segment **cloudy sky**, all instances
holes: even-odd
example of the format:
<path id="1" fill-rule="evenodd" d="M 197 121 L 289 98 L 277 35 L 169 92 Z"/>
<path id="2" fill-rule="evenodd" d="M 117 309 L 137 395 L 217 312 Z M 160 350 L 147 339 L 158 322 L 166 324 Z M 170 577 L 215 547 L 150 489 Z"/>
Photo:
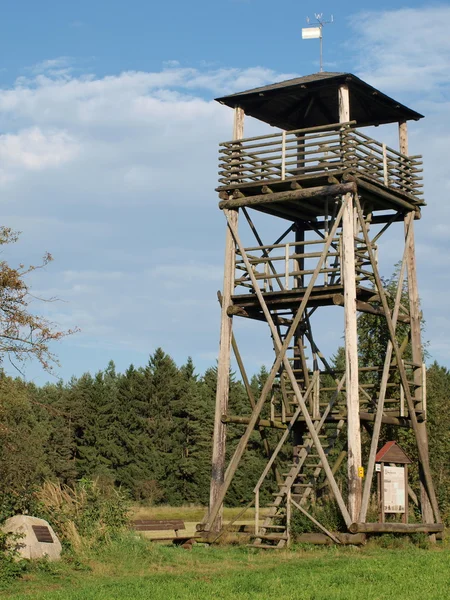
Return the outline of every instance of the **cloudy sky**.
<path id="1" fill-rule="evenodd" d="M 82 332 L 54 346 L 62 364 L 56 373 L 63 378 L 103 368 L 112 357 L 121 371 L 131 363 L 142 365 L 159 345 L 180 364 L 191 354 L 199 372 L 214 363 L 218 348 L 219 314 L 215 291 L 221 286 L 225 219 L 216 206 L 217 143 L 230 138 L 232 111 L 212 101 L 215 96 L 318 71 L 317 41 L 302 41 L 300 30 L 319 7 L 336 21 L 325 30 L 325 70 L 353 72 L 427 117 L 410 126 L 410 152 L 424 155 L 426 208 L 416 227 L 419 284 L 431 357 L 450 367 L 450 325 L 448 305 L 450 274 L 448 266 L 450 207 L 447 167 L 450 143 L 450 5 L 378 1 L 376 12 L 367 0 L 357 3 L 323 1 L 320 7 L 316 3 L 281 0 L 275 5 L 267 0 L 169 1 L 162 4 L 140 0 L 63 3 L 49 0 L 4 2 L 0 38 L 0 193 L 2 223 L 22 231 L 20 243 L 3 251 L 3 259 L 36 263 L 47 249 L 56 260 L 32 279 L 34 293 L 62 300 L 38 308 L 63 327 L 78 326 Z M 244 327 L 241 342 L 247 352 L 249 371 L 272 359 L 258 340 L 268 336 L 262 325 Z M 31 363 L 26 370 L 27 378 L 41 382 L 49 378 Z M 393 133 L 379 128 L 375 137 L 388 143 Z M 246 132 L 259 131 L 254 122 Z M 338 341 L 340 329 L 332 333 Z"/>

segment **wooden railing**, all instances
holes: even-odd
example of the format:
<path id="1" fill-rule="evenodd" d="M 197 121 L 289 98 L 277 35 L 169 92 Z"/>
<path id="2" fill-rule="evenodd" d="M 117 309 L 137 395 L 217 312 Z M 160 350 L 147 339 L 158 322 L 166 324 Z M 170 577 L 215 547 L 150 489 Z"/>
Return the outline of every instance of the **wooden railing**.
<path id="1" fill-rule="evenodd" d="M 248 247 L 244 249 L 253 271 L 254 276 L 262 292 L 284 292 L 307 287 L 323 251 L 323 246 L 326 242 L 326 237 L 315 239 L 269 245 Z M 341 243 L 339 235 L 332 240 L 329 251 L 316 281 L 316 286 L 339 286 L 341 282 Z M 252 282 L 241 254 L 237 250 L 236 259 L 235 294 L 254 292 Z M 367 262 L 364 257 L 364 248 L 355 237 L 356 250 L 361 254 L 357 257 L 356 270 L 356 277 L 358 282 L 370 280 L 372 275 L 371 271 L 366 268 Z M 371 248 L 376 252 L 377 248 L 374 243 Z"/>
<path id="2" fill-rule="evenodd" d="M 265 292 L 274 291 L 288 291 L 294 289 L 306 287 L 322 253 L 322 247 L 327 239 L 320 239 L 261 246 L 256 246 L 245 248 L 245 252 L 252 267 L 255 278 L 258 282 L 261 290 Z M 341 275 L 340 270 L 340 241 L 337 236 L 333 241 L 316 284 L 326 286 L 339 284 Z M 237 274 L 243 273 L 235 278 L 235 287 L 253 288 L 251 281 L 243 260 L 238 250 L 236 260 L 236 268 Z"/>
<path id="3" fill-rule="evenodd" d="M 284 132 L 220 143 L 219 177 L 220 189 L 235 188 L 247 184 L 273 183 L 291 179 L 300 179 L 338 172 L 347 172 L 359 174 L 378 183 L 416 199 L 421 196 L 422 165 L 421 156 L 406 156 L 352 128 L 353 122 Z"/>

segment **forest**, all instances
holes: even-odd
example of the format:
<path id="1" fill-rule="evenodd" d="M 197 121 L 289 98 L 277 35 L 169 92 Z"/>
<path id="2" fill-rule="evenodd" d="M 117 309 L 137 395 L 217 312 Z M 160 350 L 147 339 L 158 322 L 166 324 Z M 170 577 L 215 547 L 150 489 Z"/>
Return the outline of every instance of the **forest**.
<path id="1" fill-rule="evenodd" d="M 211 447 L 214 414 L 216 371 L 214 367 L 199 376 L 191 359 L 180 367 L 159 347 L 150 357 L 147 365 L 136 368 L 132 365 L 123 373 L 118 373 L 112 360 L 103 371 L 93 374 L 87 373 L 66 383 L 49 383 L 41 387 L 0 374 L 0 476 L 2 483 L 0 494 L 0 519 L 15 513 L 33 510 L 36 492 L 46 480 L 72 485 L 83 479 L 96 479 L 101 485 L 119 488 L 134 502 L 147 504 L 164 503 L 172 505 L 192 504 L 208 505 Z M 448 523 L 450 509 L 450 416 L 448 408 L 450 401 L 450 371 L 435 362 L 427 369 L 428 412 L 430 458 L 441 509 Z M 252 497 L 253 486 L 266 464 L 260 436 L 255 432 L 226 499 L 228 506 L 246 504 Z M 233 373 L 230 394 L 230 413 L 248 414 L 248 399 L 243 385 Z M 393 431 L 386 427 L 382 434 L 383 442 L 397 435 L 402 447 L 414 458 L 415 450 L 408 430 Z M 228 425 L 229 451 L 242 432 L 242 425 Z M 251 384 L 256 395 L 261 388 L 267 373 L 262 367 L 260 372 L 253 376 Z"/>

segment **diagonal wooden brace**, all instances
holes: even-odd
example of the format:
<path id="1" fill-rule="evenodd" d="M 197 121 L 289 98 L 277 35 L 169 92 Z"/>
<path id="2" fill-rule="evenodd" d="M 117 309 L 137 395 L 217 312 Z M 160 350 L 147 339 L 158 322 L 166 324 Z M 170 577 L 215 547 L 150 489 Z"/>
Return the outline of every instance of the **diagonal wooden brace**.
<path id="1" fill-rule="evenodd" d="M 369 503 L 372 480 L 375 464 L 375 460 L 381 428 L 384 409 L 384 404 L 390 368 L 393 349 L 392 341 L 389 340 L 387 346 L 381 381 L 375 421 L 372 434 L 371 446 L 370 450 L 362 501 L 359 522 L 365 522 Z M 411 229 L 408 233 L 401 265 L 392 320 L 394 331 L 396 327 L 399 314 L 400 302 L 403 287 L 403 283 L 406 264 L 407 248 L 407 244 Z M 412 212 L 410 214 L 409 224 L 414 216 Z"/>
<path id="2" fill-rule="evenodd" d="M 296 316 L 278 353 L 254 410 L 246 430 L 240 440 L 231 459 L 220 491 L 217 495 L 214 504 L 211 508 L 205 528 L 210 528 L 214 522 L 218 514 L 226 493 L 253 431 L 272 385 L 288 347 L 304 313 L 309 297 L 337 230 L 343 213 L 342 205 L 329 236 L 325 242 L 323 251 L 308 286 Z M 252 277 L 254 278 L 249 262 L 236 230 L 227 215 L 228 226 L 234 237 L 243 259 L 248 262 L 246 266 Z M 278 335 L 273 325 L 273 321 L 255 279 L 253 284 L 262 308 L 278 339 Z M 330 486 L 334 482 L 336 491 L 341 500 L 338 505 L 349 520 L 349 516 L 341 495 L 327 462 L 325 461 L 329 472 Z M 309 418 L 309 427 L 313 422 Z M 297 385 L 296 395 L 299 390 Z M 316 434 L 316 441 L 319 441 Z"/>
<path id="3" fill-rule="evenodd" d="M 296 316 L 283 344 L 282 343 L 275 326 L 270 312 L 254 277 L 249 260 L 241 243 L 236 228 L 229 221 L 229 226 L 247 269 L 251 276 L 255 291 L 270 328 L 278 354 L 275 364 L 282 362 L 288 375 L 311 437 L 315 446 L 327 477 L 347 526 L 351 524 L 351 519 L 344 501 L 338 487 L 310 415 L 292 369 L 291 365 L 286 355 L 286 350 L 303 315 L 309 296 L 328 253 L 329 247 L 339 225 L 343 210 L 342 206 L 315 270 Z"/>
<path id="4" fill-rule="evenodd" d="M 437 524 L 442 522 L 432 479 L 427 450 L 423 445 L 419 434 L 417 417 L 413 400 L 410 391 L 405 368 L 401 359 L 401 355 L 395 335 L 395 331 L 386 297 L 386 294 L 381 280 L 366 226 L 364 222 L 361 206 L 357 197 L 355 199 L 359 219 L 361 223 L 362 231 L 364 237 L 372 267 L 376 284 L 385 314 L 390 336 L 394 351 L 401 380 L 408 406 L 411 423 L 416 438 L 419 457 L 423 470 L 427 491 Z"/>

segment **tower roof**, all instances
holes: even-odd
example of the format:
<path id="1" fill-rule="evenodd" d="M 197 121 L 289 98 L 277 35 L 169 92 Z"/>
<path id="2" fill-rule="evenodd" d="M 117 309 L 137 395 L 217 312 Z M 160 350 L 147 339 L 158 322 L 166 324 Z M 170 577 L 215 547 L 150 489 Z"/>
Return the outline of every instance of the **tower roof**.
<path id="1" fill-rule="evenodd" d="M 405 120 L 420 120 L 422 115 L 400 103 L 371 86 L 351 73 L 329 72 L 318 73 L 277 83 L 222 97 L 215 100 L 232 108 L 239 107 L 243 108 L 246 114 L 271 125 L 287 130 L 292 130 L 330 124 L 339 122 L 338 89 L 343 83 L 349 86 L 351 118 L 359 127 L 397 122 Z"/>

